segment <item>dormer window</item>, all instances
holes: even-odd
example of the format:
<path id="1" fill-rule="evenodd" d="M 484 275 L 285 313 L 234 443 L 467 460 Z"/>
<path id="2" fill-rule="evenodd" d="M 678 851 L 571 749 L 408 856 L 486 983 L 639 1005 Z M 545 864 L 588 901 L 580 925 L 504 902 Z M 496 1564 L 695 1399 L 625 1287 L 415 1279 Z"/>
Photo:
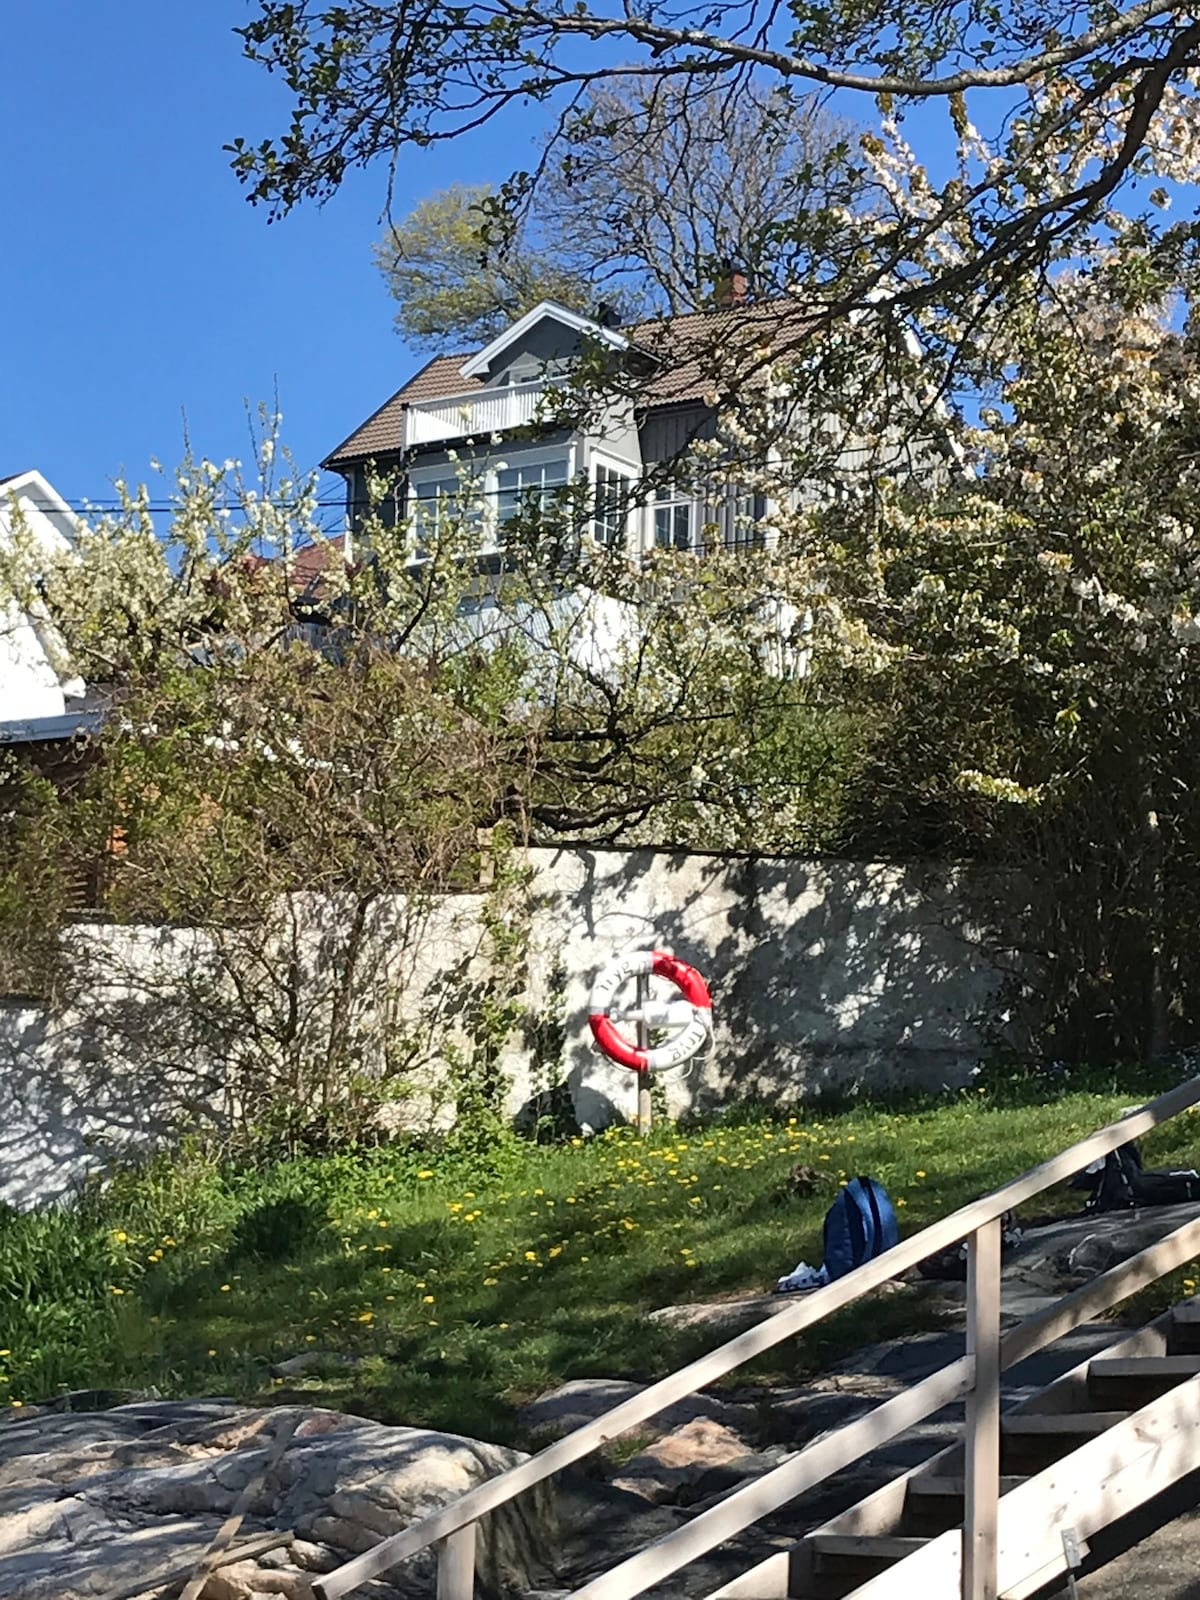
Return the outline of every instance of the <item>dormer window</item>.
<path id="1" fill-rule="evenodd" d="M 568 361 L 562 358 L 543 360 L 526 352 L 497 374 L 493 387 L 515 386 L 550 381 L 564 374 L 568 368 Z"/>
<path id="2" fill-rule="evenodd" d="M 526 354 L 519 357 L 508 367 L 498 375 L 497 381 L 498 385 L 511 386 L 539 381 L 543 375 L 544 365 L 533 355 Z"/>

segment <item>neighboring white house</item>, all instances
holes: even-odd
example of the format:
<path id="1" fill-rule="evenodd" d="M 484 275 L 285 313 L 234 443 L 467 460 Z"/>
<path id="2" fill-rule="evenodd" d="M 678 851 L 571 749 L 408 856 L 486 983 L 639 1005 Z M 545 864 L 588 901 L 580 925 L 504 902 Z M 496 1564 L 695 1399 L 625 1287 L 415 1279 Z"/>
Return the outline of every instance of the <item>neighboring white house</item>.
<path id="1" fill-rule="evenodd" d="M 0 594 L 0 744 L 68 737 L 91 726 L 95 715 L 85 703 L 86 685 L 66 667 L 63 647 L 49 618 L 35 606 L 25 607 L 10 595 Z M 11 550 L 18 531 L 50 556 L 71 548 L 81 525 L 66 503 L 39 472 L 32 470 L 0 478 L 0 549 Z"/>

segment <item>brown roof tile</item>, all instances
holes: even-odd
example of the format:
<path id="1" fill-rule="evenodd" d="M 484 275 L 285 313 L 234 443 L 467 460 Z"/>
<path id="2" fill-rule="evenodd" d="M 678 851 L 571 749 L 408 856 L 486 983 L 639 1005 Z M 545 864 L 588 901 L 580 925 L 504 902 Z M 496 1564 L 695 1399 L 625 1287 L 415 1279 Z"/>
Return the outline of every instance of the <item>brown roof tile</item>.
<path id="1" fill-rule="evenodd" d="M 726 387 L 734 371 L 795 348 L 810 324 L 811 313 L 796 301 L 778 300 L 650 320 L 621 330 L 634 346 L 656 358 L 659 365 L 636 390 L 636 402 L 649 408 L 706 400 L 716 391 Z M 333 468 L 397 451 L 400 447 L 402 411 L 407 403 L 459 394 L 483 387 L 481 379 L 464 377 L 461 368 L 473 352 L 435 356 L 328 457 L 322 465 Z"/>
<path id="2" fill-rule="evenodd" d="M 794 301 L 778 300 L 711 311 L 696 312 L 641 323 L 626 330 L 633 344 L 655 357 L 660 365 L 638 390 L 639 403 L 649 408 L 711 399 L 714 393 L 728 388 L 733 377 L 796 348 L 811 320 L 811 312 Z"/>

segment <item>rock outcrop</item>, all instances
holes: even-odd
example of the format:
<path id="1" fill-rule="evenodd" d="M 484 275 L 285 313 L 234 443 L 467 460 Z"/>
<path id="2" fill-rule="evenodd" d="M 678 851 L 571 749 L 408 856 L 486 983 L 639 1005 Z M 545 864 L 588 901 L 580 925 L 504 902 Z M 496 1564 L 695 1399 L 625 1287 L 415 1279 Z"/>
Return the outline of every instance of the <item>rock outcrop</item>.
<path id="1" fill-rule="evenodd" d="M 28 1600 L 92 1600 L 120 1592 L 155 1592 L 155 1578 L 199 1557 L 239 1498 L 260 1474 L 277 1428 L 295 1416 L 296 1433 L 250 1503 L 239 1542 L 273 1531 L 295 1535 L 251 1559 L 225 1566 L 209 1580 L 204 1600 L 242 1600 L 263 1595 L 305 1596 L 308 1574 L 326 1570 L 414 1522 L 525 1457 L 512 1449 L 425 1429 L 392 1427 L 326 1410 L 286 1407 L 260 1411 L 223 1401 L 171 1402 L 144 1401 L 86 1414 L 51 1414 L 31 1407 L 0 1422 L 0 1594 Z M 553 1548 L 554 1507 L 547 1496 L 523 1496 L 511 1515 L 491 1517 L 481 1528 L 480 1573 L 483 1592 L 537 1587 L 543 1582 L 542 1553 Z M 433 1557 L 428 1552 L 404 1564 L 370 1591 L 381 1599 L 432 1593 Z"/>

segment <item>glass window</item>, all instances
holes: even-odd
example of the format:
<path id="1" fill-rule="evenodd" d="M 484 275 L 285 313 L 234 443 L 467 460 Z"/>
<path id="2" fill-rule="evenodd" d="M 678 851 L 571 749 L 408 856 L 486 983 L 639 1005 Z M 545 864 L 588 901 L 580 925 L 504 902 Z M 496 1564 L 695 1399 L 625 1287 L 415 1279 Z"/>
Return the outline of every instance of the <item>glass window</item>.
<path id="1" fill-rule="evenodd" d="M 548 502 L 553 503 L 556 493 L 565 488 L 568 482 L 568 459 L 564 457 L 521 463 L 503 468 L 496 473 L 497 522 L 502 525 L 522 511 L 535 510 Z"/>
<path id="2" fill-rule="evenodd" d="M 658 489 L 654 509 L 654 530 L 655 544 L 659 547 L 690 551 L 698 545 L 701 505 L 675 486 L 668 486 Z"/>
<path id="3" fill-rule="evenodd" d="M 412 487 L 412 512 L 415 559 L 427 559 L 430 546 L 456 521 L 465 519 L 470 526 L 478 526 L 480 519 L 480 509 L 477 504 L 463 505 L 463 487 L 457 475 L 416 482 Z"/>
<path id="4" fill-rule="evenodd" d="M 624 548 L 628 516 L 631 475 L 597 462 L 595 473 L 594 512 L 593 527 L 595 540 L 611 548 Z"/>

